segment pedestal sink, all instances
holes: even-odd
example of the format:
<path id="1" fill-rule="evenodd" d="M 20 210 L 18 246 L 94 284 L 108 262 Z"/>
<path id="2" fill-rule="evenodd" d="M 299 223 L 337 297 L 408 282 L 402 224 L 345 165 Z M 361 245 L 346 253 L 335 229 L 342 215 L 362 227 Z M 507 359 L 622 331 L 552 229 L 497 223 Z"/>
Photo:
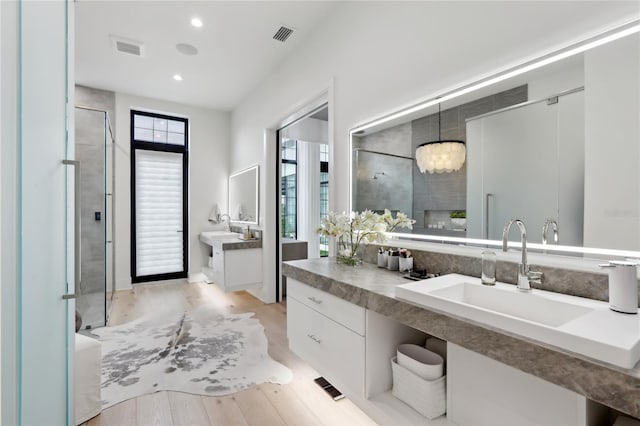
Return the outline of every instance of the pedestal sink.
<path id="1" fill-rule="evenodd" d="M 494 286 L 482 286 L 479 278 L 456 274 L 451 274 L 396 287 L 396 297 L 453 316 L 473 321 L 520 336 L 556 346 L 563 349 L 626 368 L 632 368 L 640 359 L 640 315 L 621 314 L 610 310 L 608 303 L 562 294 L 538 290 L 527 293 L 519 292 L 514 284 L 498 283 Z"/>

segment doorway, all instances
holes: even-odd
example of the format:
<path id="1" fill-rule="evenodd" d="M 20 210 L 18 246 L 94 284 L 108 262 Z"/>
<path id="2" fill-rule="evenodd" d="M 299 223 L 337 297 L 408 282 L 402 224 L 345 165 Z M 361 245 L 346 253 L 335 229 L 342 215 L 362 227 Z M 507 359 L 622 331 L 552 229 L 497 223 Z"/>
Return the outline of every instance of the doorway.
<path id="1" fill-rule="evenodd" d="M 325 103 L 306 114 L 280 128 L 277 132 L 278 166 L 278 195 L 279 199 L 277 229 L 280 258 L 277 263 L 278 282 L 276 299 L 286 298 L 286 277 L 282 276 L 280 270 L 282 261 L 328 256 L 328 242 L 321 239 L 315 232 L 324 216 L 328 213 L 329 195 L 329 174 L 328 105 Z"/>

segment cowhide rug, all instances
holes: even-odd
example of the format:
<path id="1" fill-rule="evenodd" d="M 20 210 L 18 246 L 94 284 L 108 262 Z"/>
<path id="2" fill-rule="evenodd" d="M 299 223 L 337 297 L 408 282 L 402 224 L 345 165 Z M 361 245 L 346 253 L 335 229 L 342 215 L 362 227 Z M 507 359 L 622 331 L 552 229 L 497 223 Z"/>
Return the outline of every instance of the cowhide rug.
<path id="1" fill-rule="evenodd" d="M 206 305 L 195 310 L 181 313 L 147 316 L 122 325 L 93 330 L 102 343 L 102 389 L 103 409 L 128 399 L 157 391 L 168 390 L 214 396 L 230 394 L 264 382 L 284 384 L 292 380 L 292 371 L 270 358 L 267 352 L 267 340 L 262 326 L 253 313 L 233 314 L 222 314 L 213 307 Z"/>

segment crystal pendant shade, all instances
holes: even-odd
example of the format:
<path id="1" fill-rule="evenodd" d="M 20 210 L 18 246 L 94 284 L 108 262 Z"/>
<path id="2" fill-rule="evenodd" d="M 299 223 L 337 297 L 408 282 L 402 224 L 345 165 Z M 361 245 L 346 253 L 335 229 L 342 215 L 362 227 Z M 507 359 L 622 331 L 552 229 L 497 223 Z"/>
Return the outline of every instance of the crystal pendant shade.
<path id="1" fill-rule="evenodd" d="M 418 146 L 416 150 L 416 161 L 421 173 L 429 172 L 430 173 L 447 173 L 457 171 L 461 169 L 465 161 L 466 155 L 466 148 L 464 142 L 455 140 L 436 141 L 425 143 Z"/>

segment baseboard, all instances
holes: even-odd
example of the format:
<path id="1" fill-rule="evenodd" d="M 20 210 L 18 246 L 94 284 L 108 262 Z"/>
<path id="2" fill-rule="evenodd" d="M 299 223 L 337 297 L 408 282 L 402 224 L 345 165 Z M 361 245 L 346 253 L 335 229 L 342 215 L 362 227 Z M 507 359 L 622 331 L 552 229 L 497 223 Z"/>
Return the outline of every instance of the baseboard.
<path id="1" fill-rule="evenodd" d="M 133 288 L 132 286 L 131 277 L 126 277 L 128 278 L 124 278 L 116 279 L 116 291 L 119 290 L 129 290 Z"/>
<path id="2" fill-rule="evenodd" d="M 196 272 L 198 273 L 189 273 L 188 280 L 189 283 L 202 282 L 207 282 L 207 278 L 205 274 L 201 272 Z"/>
<path id="3" fill-rule="evenodd" d="M 264 285 L 263 283 L 263 286 L 259 288 L 253 289 L 247 289 L 247 292 L 254 296 L 263 302 L 263 303 L 268 304 L 276 303 L 275 296 L 274 294 L 270 297 L 265 296 Z"/>

